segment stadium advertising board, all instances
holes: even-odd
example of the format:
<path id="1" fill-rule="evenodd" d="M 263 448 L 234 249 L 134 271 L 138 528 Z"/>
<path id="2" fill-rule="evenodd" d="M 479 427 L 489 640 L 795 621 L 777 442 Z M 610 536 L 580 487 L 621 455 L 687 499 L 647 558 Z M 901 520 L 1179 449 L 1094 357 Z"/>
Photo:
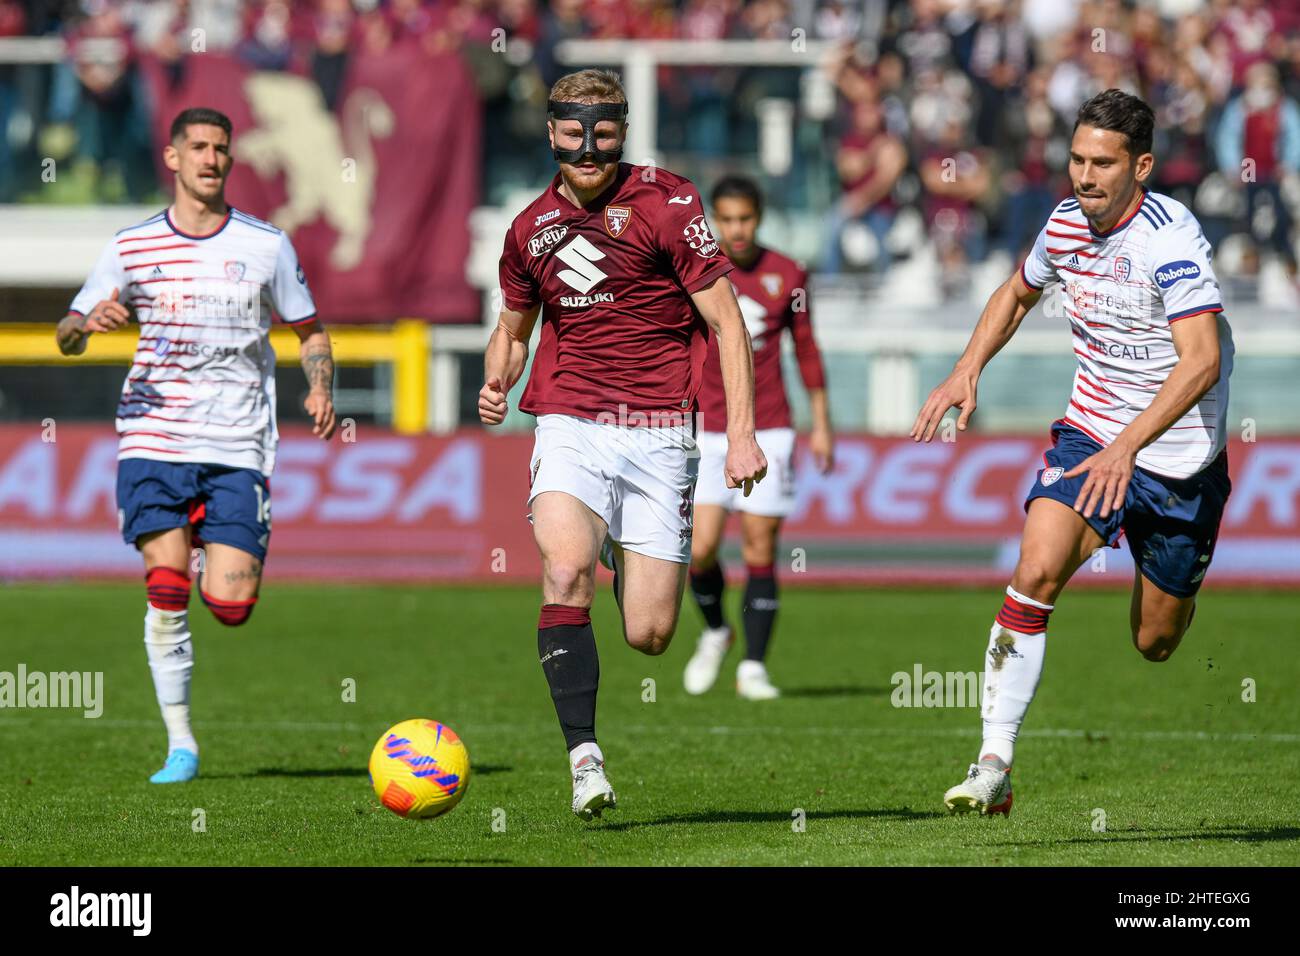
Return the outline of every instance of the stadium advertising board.
<path id="1" fill-rule="evenodd" d="M 540 568 L 525 511 L 532 435 L 462 432 L 447 436 L 408 437 L 358 428 L 355 442 L 321 442 L 296 426 L 283 429 L 276 472 L 271 480 L 273 528 L 267 574 L 278 578 L 378 580 L 536 580 Z M 1004 581 L 1016 559 L 1024 493 L 1041 463 L 1045 438 L 964 436 L 957 443 L 917 445 L 908 440 L 842 435 L 833 472 L 819 475 L 805 446 L 796 449 L 798 506 L 783 536 L 783 558 L 792 584 L 797 575 L 809 581 Z M 110 427 L 65 424 L 55 431 L 31 424 L 0 426 L 0 578 L 64 576 L 138 577 L 139 559 L 118 535 L 115 496 L 117 440 Z M 1273 438 L 1229 447 L 1233 488 L 1208 585 L 1260 582 L 1300 583 L 1300 438 Z M 1133 565 L 1124 545 L 1096 557 L 1079 572 L 1080 581 L 1128 583 Z"/>

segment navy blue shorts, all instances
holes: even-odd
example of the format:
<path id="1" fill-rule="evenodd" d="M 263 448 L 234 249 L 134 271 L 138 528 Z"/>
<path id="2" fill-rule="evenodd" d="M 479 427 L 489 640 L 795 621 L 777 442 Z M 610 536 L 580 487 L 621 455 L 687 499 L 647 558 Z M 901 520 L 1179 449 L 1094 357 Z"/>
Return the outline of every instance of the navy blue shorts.
<path id="1" fill-rule="evenodd" d="M 1136 467 L 1121 508 L 1102 519 L 1096 511 L 1086 521 L 1109 546 L 1117 547 L 1121 535 L 1127 536 L 1130 550 L 1142 574 L 1164 592 L 1183 599 L 1196 595 L 1211 561 L 1223 512 L 1231 489 L 1225 451 L 1199 473 L 1187 479 L 1168 478 Z M 1088 473 L 1068 479 L 1061 476 L 1103 447 L 1076 427 L 1058 420 L 1051 429 L 1053 446 L 1045 455 L 1046 467 L 1038 471 L 1036 482 L 1026 498 L 1025 507 L 1037 497 L 1051 498 L 1073 508 Z"/>
<path id="2" fill-rule="evenodd" d="M 141 535 L 193 524 L 196 537 L 202 541 L 220 543 L 241 549 L 264 563 L 271 529 L 269 481 L 258 470 L 203 463 L 168 462 L 131 458 L 118 461 L 117 500 L 120 529 L 126 542 L 133 545 Z"/>

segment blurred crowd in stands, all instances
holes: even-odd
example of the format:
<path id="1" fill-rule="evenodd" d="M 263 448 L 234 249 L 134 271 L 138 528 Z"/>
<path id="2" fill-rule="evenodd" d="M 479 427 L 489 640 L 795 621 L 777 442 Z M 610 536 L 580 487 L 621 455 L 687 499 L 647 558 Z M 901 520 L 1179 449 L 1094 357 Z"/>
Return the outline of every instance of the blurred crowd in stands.
<path id="1" fill-rule="evenodd" d="M 996 253 L 1014 261 L 1026 250 L 1053 205 L 1068 189 L 1065 167 L 1074 114 L 1085 97 L 1112 86 L 1141 94 L 1157 112 L 1155 187 L 1194 207 L 1216 246 L 1231 235 L 1252 237 L 1236 260 L 1240 273 L 1257 271 L 1261 254 L 1272 253 L 1295 281 L 1294 217 L 1300 198 L 1300 0 L 660 0 L 0 0 L 0 37 L 61 35 L 70 43 L 64 62 L 36 69 L 0 59 L 0 202 L 39 198 L 39 158 L 62 146 L 97 168 L 117 169 L 121 200 L 155 199 L 158 194 L 147 96 L 134 67 L 142 55 L 170 62 L 192 55 L 198 28 L 204 50 L 237 56 L 256 69 L 297 71 L 318 81 L 326 105 L 335 105 L 352 56 L 382 55 L 396 43 L 460 52 L 474 70 L 485 113 L 485 202 L 498 201 L 507 185 L 541 185 L 551 172 L 541 130 L 548 86 L 571 67 L 558 61 L 556 44 L 570 38 L 714 40 L 732 38 L 827 41 L 833 52 L 805 70 L 755 67 L 661 67 L 658 144 L 666 157 L 687 156 L 708 171 L 744 166 L 759 142 L 754 103 L 767 96 L 794 102 L 802 158 L 786 181 L 767 181 L 775 205 L 803 209 L 826 224 L 818 265 L 823 272 L 877 271 L 911 250 L 900 227 L 909 219 L 951 280 L 959 285 L 968 265 Z M 803 74 L 815 68 L 834 86 L 834 106 L 810 117 Z M 808 164 L 819 167 L 826 189 L 808 189 Z"/>

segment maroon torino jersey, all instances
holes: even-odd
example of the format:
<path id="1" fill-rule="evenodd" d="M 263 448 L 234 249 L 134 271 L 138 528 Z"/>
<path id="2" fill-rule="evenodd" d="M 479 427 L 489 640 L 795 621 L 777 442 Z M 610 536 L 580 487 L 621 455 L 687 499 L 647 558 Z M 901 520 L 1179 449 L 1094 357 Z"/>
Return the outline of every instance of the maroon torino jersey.
<path id="1" fill-rule="evenodd" d="M 790 428 L 791 417 L 782 374 L 780 340 L 783 329 L 791 330 L 802 380 L 807 389 L 825 388 L 825 378 L 821 356 L 815 342 L 807 302 L 807 273 L 797 262 L 770 249 L 762 248 L 757 259 L 747 268 L 738 267 L 729 275 L 752 341 L 754 367 L 755 429 Z M 725 433 L 728 417 L 718 347 L 715 340 L 710 342 L 704 370 L 704 383 L 700 395 L 701 430 Z M 801 309 L 796 310 L 796 290 Z"/>
<path id="2" fill-rule="evenodd" d="M 696 408 L 709 332 L 689 296 L 733 269 L 709 230 L 698 190 L 689 180 L 664 170 L 622 163 L 608 190 L 583 209 L 559 194 L 560 175 L 542 195 L 515 218 L 507 234 L 499 269 L 505 307 L 520 312 L 542 303 L 540 342 L 519 409 L 534 415 L 558 413 L 593 419 L 626 411 L 623 421 L 630 424 L 679 421 Z"/>

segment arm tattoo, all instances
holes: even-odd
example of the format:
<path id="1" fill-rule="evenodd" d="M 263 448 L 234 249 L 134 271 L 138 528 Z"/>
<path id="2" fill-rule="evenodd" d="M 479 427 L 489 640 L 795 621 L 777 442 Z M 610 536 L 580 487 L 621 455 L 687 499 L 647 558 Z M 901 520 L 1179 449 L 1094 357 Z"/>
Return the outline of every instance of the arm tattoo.
<path id="1" fill-rule="evenodd" d="M 316 347 L 302 355 L 302 364 L 310 389 L 322 389 L 328 392 L 332 391 L 334 376 L 334 364 L 330 347 L 327 343 L 324 347 Z"/>

